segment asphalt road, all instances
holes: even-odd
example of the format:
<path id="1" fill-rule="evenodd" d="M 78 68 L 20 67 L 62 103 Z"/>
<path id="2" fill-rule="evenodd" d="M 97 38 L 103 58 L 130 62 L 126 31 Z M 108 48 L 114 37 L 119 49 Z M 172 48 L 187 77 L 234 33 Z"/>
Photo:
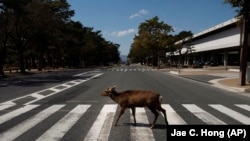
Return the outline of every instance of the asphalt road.
<path id="1" fill-rule="evenodd" d="M 122 66 L 105 69 L 91 69 L 75 70 L 60 72 L 47 73 L 0 80 L 0 140 L 20 140 L 24 141 L 35 140 L 68 140 L 72 141 L 89 140 L 96 140 L 100 139 L 117 141 L 118 140 L 167 140 L 166 129 L 164 119 L 160 116 L 154 129 L 149 129 L 149 123 L 153 121 L 153 114 L 146 108 L 137 108 L 137 126 L 133 126 L 129 108 L 124 114 L 119 121 L 118 126 L 113 127 L 115 117 L 119 114 L 120 107 L 109 98 L 100 96 L 101 92 L 110 86 L 116 85 L 117 91 L 121 91 L 131 89 L 145 89 L 157 91 L 163 96 L 163 100 L 162 105 L 167 111 L 168 120 L 170 125 L 225 125 L 223 124 L 235 125 L 250 124 L 250 97 L 242 94 L 220 89 L 209 84 L 173 75 L 169 73 L 139 66 Z"/>

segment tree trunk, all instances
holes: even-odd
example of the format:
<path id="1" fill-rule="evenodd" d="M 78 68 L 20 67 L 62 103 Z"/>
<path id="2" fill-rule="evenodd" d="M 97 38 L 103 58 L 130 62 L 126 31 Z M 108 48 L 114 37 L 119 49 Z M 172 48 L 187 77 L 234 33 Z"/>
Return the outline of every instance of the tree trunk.
<path id="1" fill-rule="evenodd" d="M 3 41 L 3 49 L 0 56 L 0 74 L 3 78 L 5 76 L 3 68 L 4 68 L 4 63 L 6 55 L 7 45 L 7 40 L 5 37 L 6 40 Z"/>
<path id="2" fill-rule="evenodd" d="M 20 71 L 21 73 L 25 73 L 27 71 L 25 71 L 24 58 L 23 53 L 21 53 L 19 57 L 21 58 L 19 58 L 20 60 Z"/>
<path id="3" fill-rule="evenodd" d="M 4 59 L 3 61 L 1 56 L 0 67 L 0 73 L 1 77 L 4 77 L 5 76 L 3 68 L 4 66 Z"/>
<path id="4" fill-rule="evenodd" d="M 25 73 L 24 57 L 24 48 L 21 42 L 17 44 L 19 45 L 17 46 L 19 50 L 19 66 L 20 64 L 19 68 L 20 66 L 20 71 L 21 73 Z"/>

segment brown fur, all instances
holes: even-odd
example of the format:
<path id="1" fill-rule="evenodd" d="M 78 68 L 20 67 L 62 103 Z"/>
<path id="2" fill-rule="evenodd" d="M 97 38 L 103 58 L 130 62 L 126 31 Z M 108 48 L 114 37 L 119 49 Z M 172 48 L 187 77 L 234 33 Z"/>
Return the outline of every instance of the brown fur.
<path id="1" fill-rule="evenodd" d="M 116 126 L 121 116 L 127 108 L 131 108 L 134 119 L 134 125 L 136 125 L 135 111 L 135 107 L 147 107 L 154 113 L 155 117 L 153 123 L 151 124 L 151 128 L 153 128 L 157 119 L 159 114 L 158 111 L 162 112 L 164 116 L 166 124 L 167 126 L 168 124 L 166 115 L 166 111 L 161 106 L 161 96 L 157 92 L 146 90 L 129 90 L 121 92 L 116 92 L 115 90 L 115 86 L 114 86 L 106 89 L 101 95 L 104 96 L 108 96 L 113 100 L 120 105 L 121 109 L 119 114 L 116 120 L 115 125 Z"/>

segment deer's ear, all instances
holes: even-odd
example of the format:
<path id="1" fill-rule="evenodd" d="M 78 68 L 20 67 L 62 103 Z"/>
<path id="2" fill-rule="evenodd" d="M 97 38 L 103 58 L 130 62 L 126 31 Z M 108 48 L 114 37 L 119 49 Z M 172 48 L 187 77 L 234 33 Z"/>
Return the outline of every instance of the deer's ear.
<path id="1" fill-rule="evenodd" d="M 116 86 L 115 85 L 111 87 L 111 90 L 115 90 Z"/>

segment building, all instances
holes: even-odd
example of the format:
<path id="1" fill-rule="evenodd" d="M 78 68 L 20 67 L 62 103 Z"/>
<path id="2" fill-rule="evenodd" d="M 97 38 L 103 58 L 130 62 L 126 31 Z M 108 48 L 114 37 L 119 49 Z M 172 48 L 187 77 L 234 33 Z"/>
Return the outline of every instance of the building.
<path id="1" fill-rule="evenodd" d="M 240 19 L 234 18 L 233 18 L 229 20 L 196 34 L 194 34 L 189 44 L 191 45 L 193 51 L 191 53 L 189 52 L 186 56 L 185 54 L 184 63 L 186 65 L 191 65 L 195 62 L 198 61 L 208 65 L 220 65 L 229 66 L 227 65 L 235 66 L 239 66 L 240 60 L 240 28 L 237 24 L 239 20 Z M 187 39 L 183 39 L 183 40 L 177 42 L 174 44 L 180 44 L 184 45 L 182 47 L 184 53 L 187 49 L 187 42 L 186 44 Z M 250 60 L 249 58 L 248 56 L 248 60 Z M 174 54 L 177 55 L 179 54 Z"/>

